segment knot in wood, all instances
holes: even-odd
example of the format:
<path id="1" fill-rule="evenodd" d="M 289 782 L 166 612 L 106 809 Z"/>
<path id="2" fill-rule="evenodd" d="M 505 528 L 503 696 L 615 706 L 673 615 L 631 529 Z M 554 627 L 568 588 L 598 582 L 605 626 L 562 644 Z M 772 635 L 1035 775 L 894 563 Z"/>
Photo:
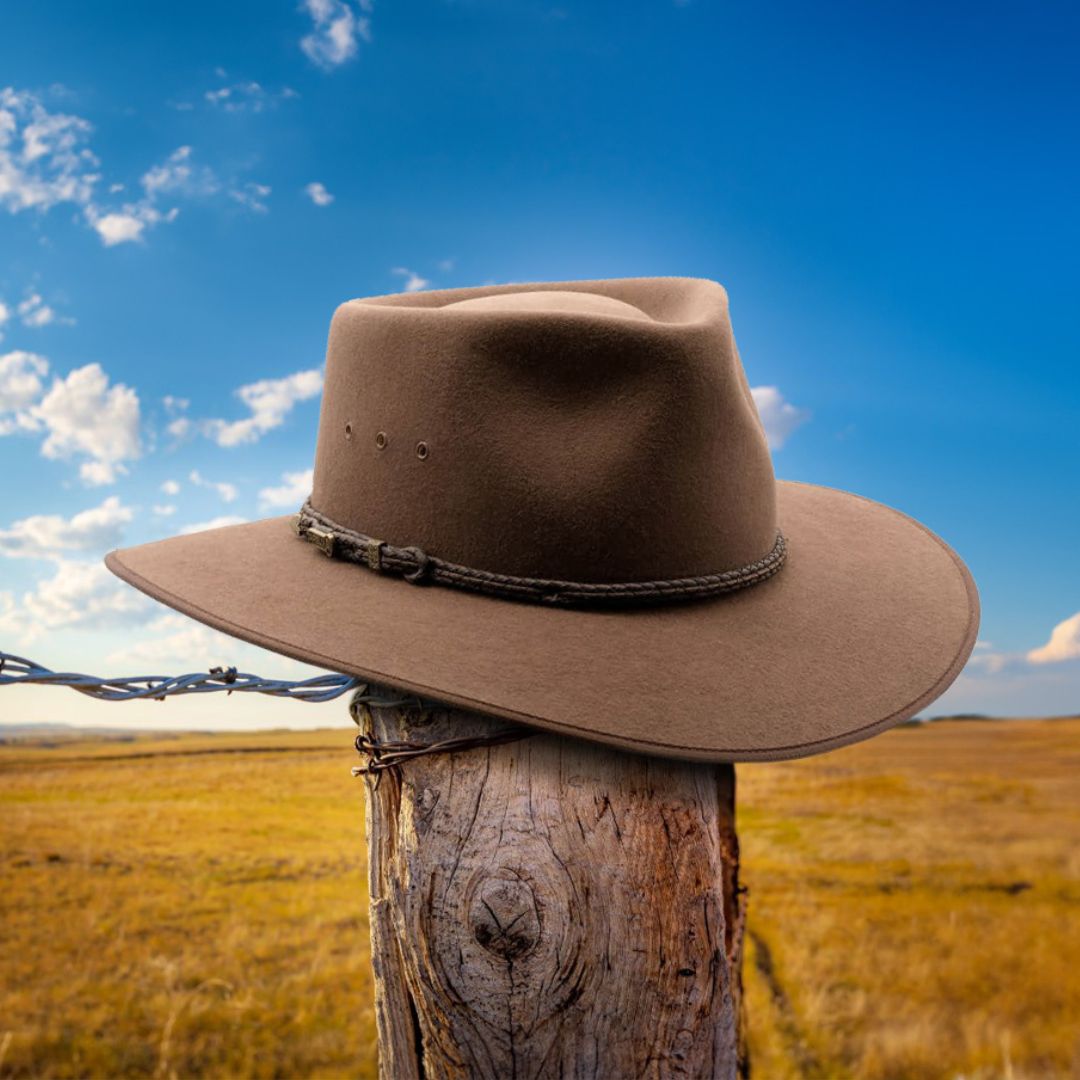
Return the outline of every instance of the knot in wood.
<path id="1" fill-rule="evenodd" d="M 484 880 L 475 891 L 469 914 L 470 925 L 476 941 L 497 958 L 510 963 L 526 955 L 539 944 L 541 933 L 540 919 L 535 894 L 527 883 L 517 878 L 492 877 Z"/>

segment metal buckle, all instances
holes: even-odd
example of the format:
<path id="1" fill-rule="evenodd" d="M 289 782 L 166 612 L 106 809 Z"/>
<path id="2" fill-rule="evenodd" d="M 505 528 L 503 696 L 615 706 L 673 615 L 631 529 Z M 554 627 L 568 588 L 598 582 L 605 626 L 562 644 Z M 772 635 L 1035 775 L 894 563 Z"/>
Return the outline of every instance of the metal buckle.
<path id="1" fill-rule="evenodd" d="M 303 533 L 304 538 L 314 544 L 328 557 L 334 557 L 335 533 L 315 526 L 308 526 Z"/>
<path id="2" fill-rule="evenodd" d="M 384 542 L 374 538 L 369 538 L 367 542 L 366 549 L 367 564 L 370 569 L 378 572 L 382 572 L 382 549 Z"/>

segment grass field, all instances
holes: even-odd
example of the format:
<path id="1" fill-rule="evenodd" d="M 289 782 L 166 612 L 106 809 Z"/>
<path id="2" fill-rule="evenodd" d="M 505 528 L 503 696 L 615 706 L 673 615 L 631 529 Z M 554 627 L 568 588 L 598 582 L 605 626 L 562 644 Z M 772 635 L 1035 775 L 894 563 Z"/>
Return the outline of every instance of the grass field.
<path id="1" fill-rule="evenodd" d="M 15 744 L 0 747 L 0 1076 L 375 1076 L 374 1026 L 368 956 L 361 783 L 351 778 L 351 731 L 319 731 Z M 1080 720 L 1012 722 L 958 721 L 898 730 L 860 746 L 800 762 L 739 767 L 740 831 L 751 906 L 746 974 L 749 1027 L 755 1078 L 1027 1078 L 1080 1076 Z"/>

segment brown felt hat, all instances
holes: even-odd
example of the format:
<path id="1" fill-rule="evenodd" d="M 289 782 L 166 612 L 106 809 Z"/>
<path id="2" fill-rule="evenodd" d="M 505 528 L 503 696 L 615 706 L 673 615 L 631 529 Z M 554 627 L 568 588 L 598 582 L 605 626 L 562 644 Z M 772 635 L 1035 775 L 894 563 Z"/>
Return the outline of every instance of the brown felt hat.
<path id="1" fill-rule="evenodd" d="M 774 479 L 768 446 L 733 339 L 725 290 L 708 279 L 659 278 L 513 285 L 392 295 L 349 301 L 335 311 L 330 332 L 312 495 L 299 514 L 177 537 L 111 553 L 106 563 L 122 579 L 187 615 L 255 644 L 336 671 L 533 726 L 663 755 L 708 760 L 764 760 L 812 754 L 871 736 L 914 715 L 951 685 L 973 649 L 978 621 L 978 593 L 964 564 L 938 536 L 896 510 L 844 491 Z"/>

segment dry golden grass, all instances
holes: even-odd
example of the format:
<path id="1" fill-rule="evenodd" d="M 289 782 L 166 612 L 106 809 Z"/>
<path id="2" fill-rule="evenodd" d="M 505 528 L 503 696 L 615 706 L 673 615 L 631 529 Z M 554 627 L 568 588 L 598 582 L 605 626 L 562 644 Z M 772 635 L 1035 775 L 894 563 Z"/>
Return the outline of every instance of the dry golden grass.
<path id="1" fill-rule="evenodd" d="M 374 1076 L 374 1030 L 367 934 L 361 787 L 350 776 L 352 734 L 345 729 L 310 733 L 281 732 L 0 747 L 0 1076 Z M 1080 1076 L 1080 725 L 1079 721 L 955 722 L 904 730 L 818 759 L 739 768 L 740 829 L 751 902 L 746 980 L 754 1077 L 1023 1079 Z"/>
<path id="2" fill-rule="evenodd" d="M 751 890 L 750 946 L 746 972 L 751 1038 L 762 1077 L 850 1077 L 896 1080 L 912 1077 L 1023 1078 L 1080 1077 L 1080 720 L 1009 722 L 954 721 L 901 730 L 828 756 L 789 763 L 739 767 L 740 824 L 746 880 Z"/>
<path id="3" fill-rule="evenodd" d="M 351 776 L 351 732 L 343 730 L 79 744 L 64 742 L 49 750 L 6 747 L 0 753 L 3 888 L 0 948 L 0 1076 L 375 1076 L 372 986 L 368 954 L 361 787 Z M 270 752 L 211 753 L 206 750 L 252 750 L 262 746 Z"/>

